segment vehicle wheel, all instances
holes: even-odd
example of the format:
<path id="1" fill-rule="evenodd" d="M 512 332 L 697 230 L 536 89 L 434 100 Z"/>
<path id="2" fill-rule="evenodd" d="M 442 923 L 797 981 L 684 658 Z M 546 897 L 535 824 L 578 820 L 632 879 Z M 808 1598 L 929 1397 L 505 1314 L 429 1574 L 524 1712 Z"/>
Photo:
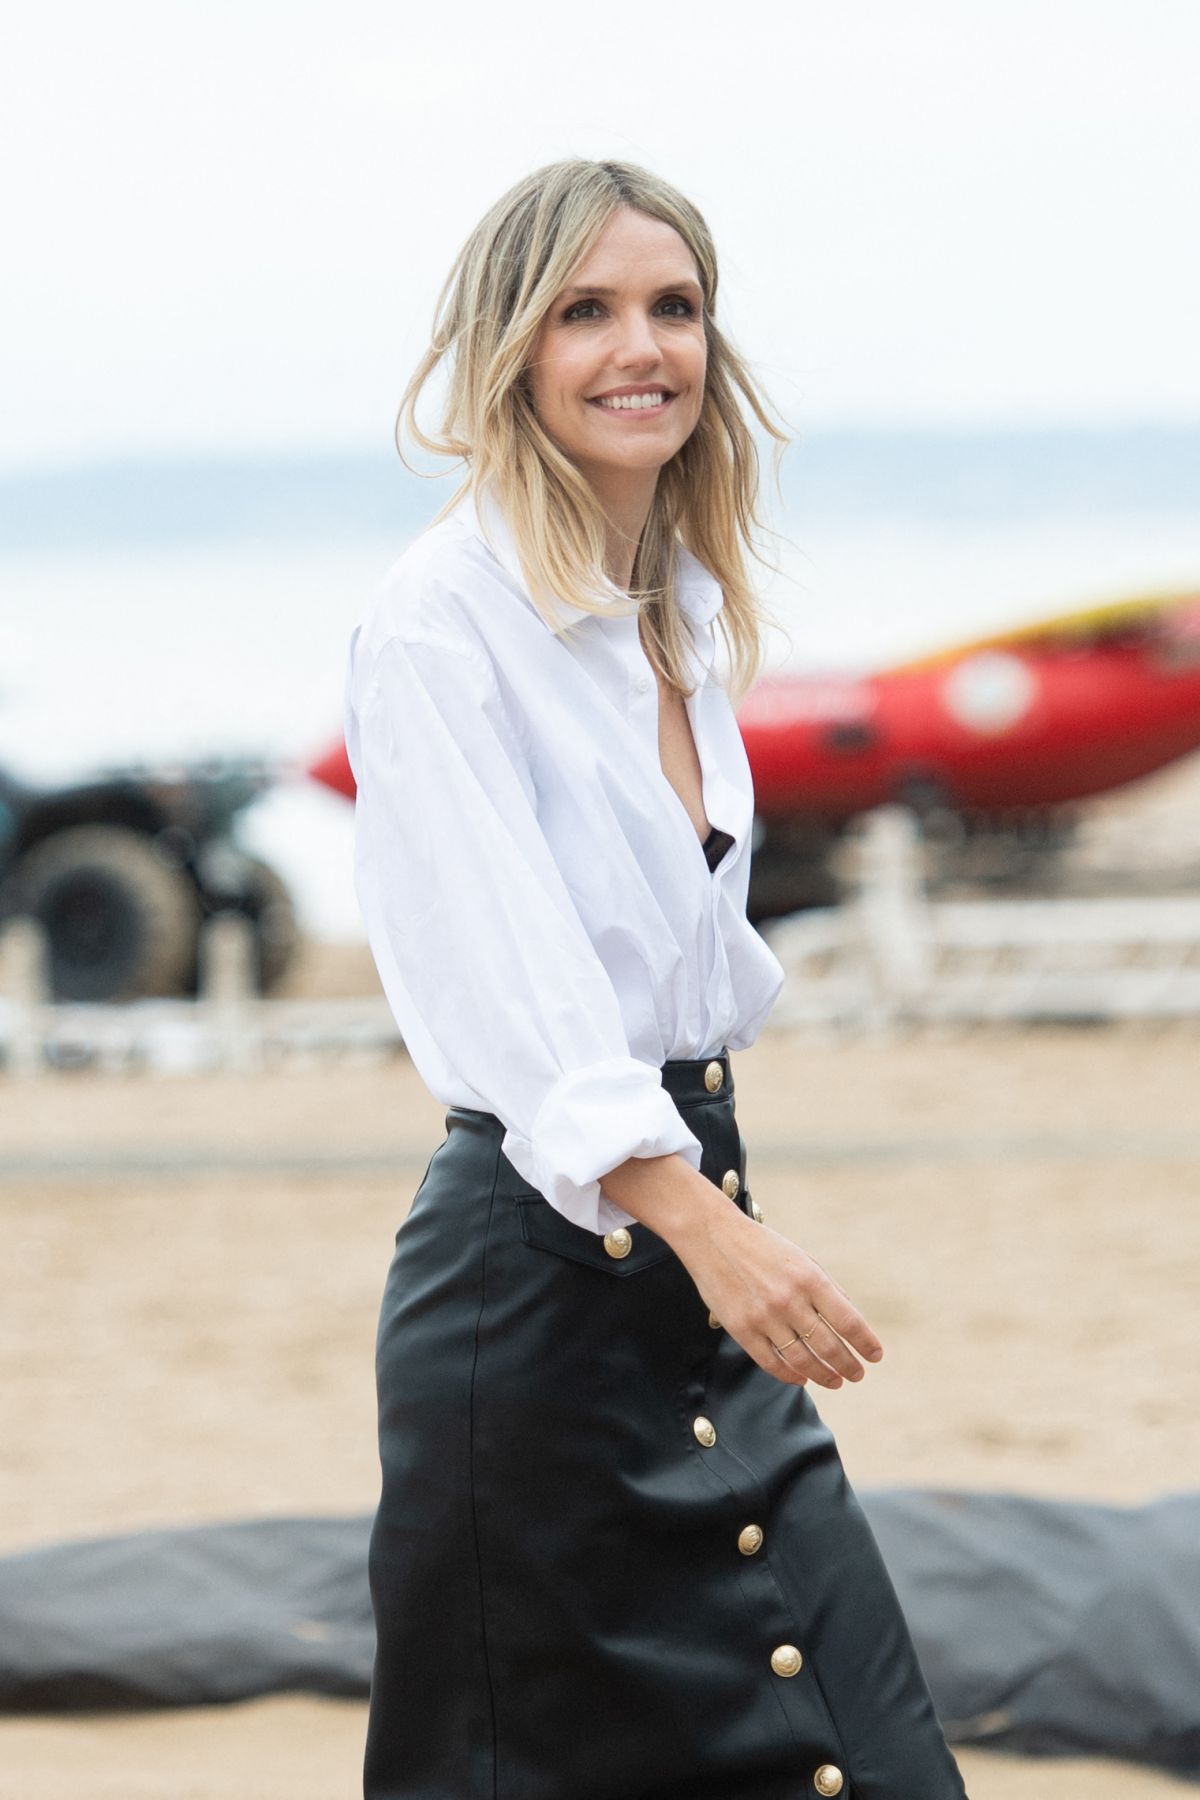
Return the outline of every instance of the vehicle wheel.
<path id="1" fill-rule="evenodd" d="M 50 989 L 55 1000 L 102 1001 L 181 993 L 195 955 L 199 915 L 198 897 L 188 873 L 164 859 L 148 836 L 123 826 L 91 825 L 66 828 L 35 844 L 19 861 L 5 889 L 5 911 L 36 917 L 48 934 Z"/>
<path id="2" fill-rule="evenodd" d="M 299 941 L 299 931 L 289 890 L 274 868 L 257 858 L 246 856 L 242 865 L 247 875 L 247 891 L 238 900 L 236 908 L 250 918 L 255 928 L 259 992 L 267 993 L 278 984 L 292 963 Z"/>

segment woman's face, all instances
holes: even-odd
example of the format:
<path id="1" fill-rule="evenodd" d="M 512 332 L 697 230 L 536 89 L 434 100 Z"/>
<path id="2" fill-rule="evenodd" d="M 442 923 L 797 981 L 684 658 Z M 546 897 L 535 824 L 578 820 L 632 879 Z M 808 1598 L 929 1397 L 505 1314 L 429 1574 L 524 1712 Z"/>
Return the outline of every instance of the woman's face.
<path id="1" fill-rule="evenodd" d="M 700 418 L 706 367 L 706 343 L 698 269 L 685 242 L 672 226 L 623 205 L 616 211 L 552 305 L 541 326 L 529 363 L 533 403 L 541 425 L 582 472 L 601 488 L 619 472 L 657 472 L 684 444 Z"/>

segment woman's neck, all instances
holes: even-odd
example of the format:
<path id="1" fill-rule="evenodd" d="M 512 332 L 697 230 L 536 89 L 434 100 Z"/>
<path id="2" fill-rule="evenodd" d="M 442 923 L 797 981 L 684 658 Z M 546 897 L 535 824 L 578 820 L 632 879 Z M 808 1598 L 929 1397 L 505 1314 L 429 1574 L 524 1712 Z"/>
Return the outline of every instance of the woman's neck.
<path id="1" fill-rule="evenodd" d="M 637 552 L 653 500 L 657 482 L 658 469 L 622 471 L 587 469 L 586 474 L 604 513 L 606 522 L 605 572 L 616 585 L 626 591 L 630 589 Z"/>

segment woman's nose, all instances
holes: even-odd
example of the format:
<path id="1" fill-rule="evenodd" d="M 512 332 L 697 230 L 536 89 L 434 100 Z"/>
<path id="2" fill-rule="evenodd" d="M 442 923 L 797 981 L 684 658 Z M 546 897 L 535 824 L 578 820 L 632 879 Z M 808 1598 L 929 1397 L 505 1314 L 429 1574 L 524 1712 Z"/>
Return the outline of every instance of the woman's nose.
<path id="1" fill-rule="evenodd" d="M 622 366 L 639 366 L 656 363 L 660 357 L 660 350 L 651 320 L 643 315 L 628 318 L 621 322 L 619 340 L 615 359 Z"/>

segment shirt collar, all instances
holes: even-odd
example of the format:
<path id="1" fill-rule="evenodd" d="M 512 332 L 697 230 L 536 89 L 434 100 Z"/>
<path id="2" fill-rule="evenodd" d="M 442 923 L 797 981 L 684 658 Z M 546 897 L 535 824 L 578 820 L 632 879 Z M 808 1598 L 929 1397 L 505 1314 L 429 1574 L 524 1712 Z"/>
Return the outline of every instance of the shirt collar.
<path id="1" fill-rule="evenodd" d="M 487 487 L 468 491 L 456 505 L 453 514 L 491 550 L 497 561 L 532 605 L 509 523 L 495 495 Z M 723 591 L 715 576 L 682 544 L 676 546 L 676 597 L 681 610 L 698 627 L 709 627 L 724 603 Z M 597 599 L 628 605 L 629 596 L 602 573 L 597 580 Z M 564 625 L 596 615 L 564 600 L 556 598 L 555 607 Z"/>

